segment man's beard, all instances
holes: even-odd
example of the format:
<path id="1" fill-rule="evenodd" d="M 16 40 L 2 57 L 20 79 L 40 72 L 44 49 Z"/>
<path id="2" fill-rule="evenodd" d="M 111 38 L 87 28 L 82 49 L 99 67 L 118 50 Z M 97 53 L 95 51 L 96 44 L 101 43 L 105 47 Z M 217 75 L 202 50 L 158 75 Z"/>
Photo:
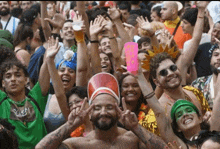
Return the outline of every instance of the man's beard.
<path id="1" fill-rule="evenodd" d="M 2 8 L 5 8 L 5 11 L 2 11 L 1 9 L 0 14 L 1 16 L 5 16 L 9 14 L 10 14 L 10 9 L 5 7 Z"/>
<path id="2" fill-rule="evenodd" d="M 212 65 L 210 65 L 211 71 L 216 75 L 218 75 L 218 71 L 217 68 Z"/>
<path id="3" fill-rule="evenodd" d="M 95 119 L 92 115 L 91 120 L 92 121 L 94 126 L 99 129 L 102 130 L 106 131 L 113 127 L 117 122 L 118 121 L 118 117 L 114 118 L 110 116 L 100 116 L 96 118 Z M 111 119 L 110 123 L 103 122 L 99 122 L 99 119 L 103 117 L 110 118 Z"/>

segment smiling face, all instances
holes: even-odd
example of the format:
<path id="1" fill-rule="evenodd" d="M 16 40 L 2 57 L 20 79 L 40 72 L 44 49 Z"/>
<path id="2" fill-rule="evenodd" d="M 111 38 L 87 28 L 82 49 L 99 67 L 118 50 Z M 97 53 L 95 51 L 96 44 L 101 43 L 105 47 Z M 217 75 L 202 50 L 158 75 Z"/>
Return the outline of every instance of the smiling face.
<path id="1" fill-rule="evenodd" d="M 83 102 L 83 99 L 81 98 L 76 94 L 72 94 L 69 98 L 69 103 L 68 104 L 70 108 L 70 111 L 72 111 L 74 107 L 78 106 L 81 107 Z M 85 109 L 87 109 L 89 105 L 88 106 L 88 102 L 87 104 L 86 102 Z"/>
<path id="2" fill-rule="evenodd" d="M 136 104 L 141 96 L 141 90 L 137 81 L 133 76 L 129 75 L 125 77 L 122 82 L 121 89 L 121 93 L 122 97 L 126 98 L 125 99 L 125 102 L 136 102 Z"/>
<path id="3" fill-rule="evenodd" d="M 176 120 L 179 130 L 183 132 L 188 130 L 199 126 L 202 122 L 202 118 L 198 117 L 198 115 L 194 109 L 190 106 L 183 106 L 179 108 L 178 108 L 175 113 L 175 116 Z"/>
<path id="4" fill-rule="evenodd" d="M 74 31 L 72 26 L 72 22 L 67 22 L 65 23 L 64 23 L 61 34 L 61 38 L 63 38 L 63 40 L 70 41 L 74 40 Z"/>
<path id="5" fill-rule="evenodd" d="M 106 54 L 102 53 L 100 53 L 100 57 L 101 61 L 102 72 L 105 72 L 110 73 L 111 69 L 111 63 L 109 58 Z"/>
<path id="6" fill-rule="evenodd" d="M 164 89 L 174 89 L 180 86 L 182 79 L 181 75 L 178 69 L 174 71 L 174 70 L 170 69 L 173 68 L 170 66 L 176 65 L 169 59 L 165 59 L 167 60 L 163 60 L 159 65 L 159 66 L 156 71 L 156 79 L 154 79 L 154 83 L 158 86 L 162 87 Z M 167 75 L 165 76 L 163 76 L 159 73 L 162 71 L 164 71 L 165 70 L 167 71 Z"/>
<path id="7" fill-rule="evenodd" d="M 116 106 L 117 100 L 112 96 L 108 94 L 101 94 L 97 96 L 96 97 L 93 101 L 94 107 L 92 111 L 91 112 L 91 120 L 95 126 L 97 128 L 101 130 L 108 130 L 114 126 L 116 126 L 116 124 L 119 118 L 119 116 L 116 110 Z"/>
<path id="8" fill-rule="evenodd" d="M 22 69 L 20 69 L 16 66 L 14 66 L 7 71 L 5 73 L 3 76 L 2 85 L 5 89 L 8 94 L 14 94 L 12 95 L 18 94 L 25 90 L 25 86 L 27 83 L 27 78 L 24 73 Z"/>
<path id="9" fill-rule="evenodd" d="M 68 67 L 62 66 L 63 67 L 59 67 L 58 72 L 59 75 L 62 81 L 65 92 L 66 91 L 70 90 L 74 85 L 75 83 L 76 78 L 76 74 L 74 70 Z"/>
<path id="10" fill-rule="evenodd" d="M 102 51 L 103 52 L 107 54 L 112 53 L 111 47 L 110 46 L 110 42 L 109 38 L 105 37 L 107 38 L 103 38 L 100 42 L 100 44 Z"/>

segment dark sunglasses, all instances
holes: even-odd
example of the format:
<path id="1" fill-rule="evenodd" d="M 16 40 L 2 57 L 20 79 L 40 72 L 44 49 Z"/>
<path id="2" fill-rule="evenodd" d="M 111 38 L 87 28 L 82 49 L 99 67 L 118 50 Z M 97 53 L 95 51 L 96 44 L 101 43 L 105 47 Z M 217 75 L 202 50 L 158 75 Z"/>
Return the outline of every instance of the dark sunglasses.
<path id="1" fill-rule="evenodd" d="M 168 73 L 167 69 L 164 69 L 162 70 L 158 73 L 162 76 L 167 76 L 168 74 Z M 173 72 L 175 72 L 177 70 L 177 66 L 174 64 L 175 65 L 172 65 L 168 68 Z"/>

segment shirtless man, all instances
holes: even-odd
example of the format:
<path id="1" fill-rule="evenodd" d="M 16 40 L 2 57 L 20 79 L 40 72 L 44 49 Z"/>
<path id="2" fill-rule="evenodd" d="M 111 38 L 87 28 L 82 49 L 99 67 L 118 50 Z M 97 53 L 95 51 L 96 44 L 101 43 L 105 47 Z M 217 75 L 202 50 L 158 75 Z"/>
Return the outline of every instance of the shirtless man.
<path id="1" fill-rule="evenodd" d="M 137 148 L 161 149 L 165 148 L 166 144 L 162 140 L 162 139 L 151 133 L 138 124 L 137 118 L 133 112 L 127 110 L 126 105 L 124 99 L 122 99 L 123 111 L 121 111 L 117 104 L 116 98 L 111 95 L 107 93 L 101 93 L 95 97 L 91 105 L 88 109 L 84 109 L 86 100 L 85 98 L 81 107 L 81 108 L 77 107 L 71 112 L 66 123 L 56 130 L 48 135 L 40 141 L 36 147 L 36 149 L 40 149 L 44 148 L 51 149 L 57 148 L 62 149 L 78 149 L 76 148 L 85 149 L 98 149 L 96 148 L 105 149 L 110 149 L 108 148 L 117 149 L 139 149 Z M 96 128 L 84 137 L 78 137 L 65 139 L 69 137 L 70 133 L 83 123 L 87 114 L 90 113 L 91 121 L 92 121 L 95 127 Z M 130 131 L 117 127 L 117 120 L 121 117 L 124 124 Z"/>

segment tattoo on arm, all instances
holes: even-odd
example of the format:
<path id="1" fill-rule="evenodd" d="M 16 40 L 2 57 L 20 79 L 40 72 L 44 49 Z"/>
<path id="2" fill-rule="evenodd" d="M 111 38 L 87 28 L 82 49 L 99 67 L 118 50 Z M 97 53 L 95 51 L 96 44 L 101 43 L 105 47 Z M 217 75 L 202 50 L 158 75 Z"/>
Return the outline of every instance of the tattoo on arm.
<path id="1" fill-rule="evenodd" d="M 44 137 L 37 146 L 39 146 L 39 148 L 49 149 L 49 148 L 53 149 L 51 148 L 55 148 L 59 147 L 62 142 L 63 141 L 67 138 L 69 137 L 69 130 L 68 128 L 64 126 L 64 127 L 61 126 L 60 130 L 59 128 L 53 132 Z"/>
<path id="2" fill-rule="evenodd" d="M 159 149 L 165 148 L 166 145 L 164 141 L 159 137 L 154 134 L 147 131 L 147 130 L 145 131 L 143 130 L 144 128 L 140 126 L 139 126 L 137 131 L 135 133 L 139 138 L 147 147 L 152 148 L 156 148 L 154 149 L 159 148 L 157 149 L 161 148 Z"/>

